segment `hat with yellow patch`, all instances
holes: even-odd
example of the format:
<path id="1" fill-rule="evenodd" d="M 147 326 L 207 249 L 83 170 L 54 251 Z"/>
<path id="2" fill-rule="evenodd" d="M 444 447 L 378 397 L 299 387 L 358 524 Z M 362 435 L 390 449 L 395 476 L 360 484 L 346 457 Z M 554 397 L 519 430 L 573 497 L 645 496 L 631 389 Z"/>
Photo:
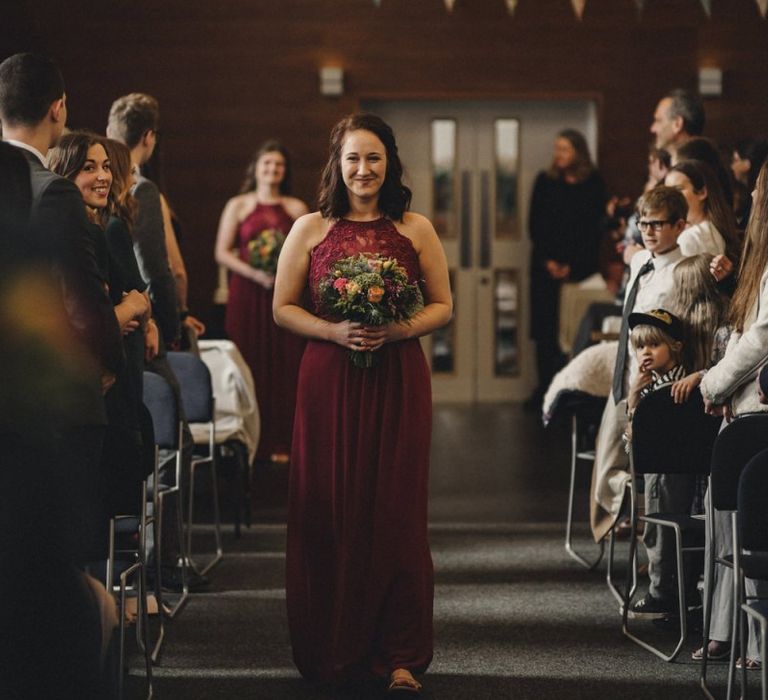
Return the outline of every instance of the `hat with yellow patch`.
<path id="1" fill-rule="evenodd" d="M 633 330 L 636 326 L 643 325 L 648 325 L 656 327 L 664 331 L 673 339 L 679 341 L 683 341 L 684 337 L 684 330 L 681 320 L 669 312 L 663 309 L 655 309 L 647 312 L 635 312 L 630 314 L 628 320 L 629 328 Z"/>

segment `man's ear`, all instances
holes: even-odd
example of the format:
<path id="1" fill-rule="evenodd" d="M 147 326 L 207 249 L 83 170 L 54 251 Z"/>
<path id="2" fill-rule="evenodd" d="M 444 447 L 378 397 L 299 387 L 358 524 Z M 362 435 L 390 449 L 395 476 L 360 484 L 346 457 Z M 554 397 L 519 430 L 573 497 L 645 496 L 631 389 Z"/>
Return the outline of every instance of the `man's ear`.
<path id="1" fill-rule="evenodd" d="M 54 101 L 49 108 L 49 114 L 52 120 L 57 123 L 66 119 L 65 106 L 65 98 L 63 95 L 62 97 Z"/>
<path id="2" fill-rule="evenodd" d="M 676 232 L 678 235 L 687 228 L 687 223 L 685 219 L 680 219 L 676 222 L 675 226 Z"/>
<path id="3" fill-rule="evenodd" d="M 151 134 L 153 130 L 151 129 L 147 129 L 142 135 L 141 140 L 141 144 L 146 147 L 147 147 L 151 144 L 149 144 L 149 139 Z"/>
<path id="4" fill-rule="evenodd" d="M 677 116 L 673 118 L 673 123 L 675 134 L 679 134 L 683 132 L 684 128 L 684 120 L 682 116 Z"/>

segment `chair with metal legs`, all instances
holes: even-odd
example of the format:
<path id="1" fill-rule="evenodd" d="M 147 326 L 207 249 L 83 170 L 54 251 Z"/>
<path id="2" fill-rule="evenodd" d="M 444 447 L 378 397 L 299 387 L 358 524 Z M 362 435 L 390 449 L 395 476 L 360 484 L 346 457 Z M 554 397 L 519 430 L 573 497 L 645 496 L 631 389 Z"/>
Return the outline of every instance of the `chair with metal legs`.
<path id="1" fill-rule="evenodd" d="M 704 621 L 702 635 L 702 658 L 700 680 L 702 690 L 707 697 L 714 698 L 707 681 L 707 675 L 709 662 L 708 649 L 711 624 L 716 565 L 733 569 L 733 558 L 717 556 L 715 517 L 716 512 L 730 515 L 733 535 L 733 552 L 739 548 L 738 532 L 736 526 L 737 496 L 741 473 L 750 460 L 761 450 L 768 448 L 768 413 L 742 414 L 723 428 L 718 435 L 713 448 L 709 486 L 707 493 L 707 512 L 710 516 L 706 519 L 709 564 L 705 570 L 705 580 Z M 734 577 L 734 605 L 732 613 L 730 662 L 728 675 L 727 700 L 733 697 L 738 628 L 738 596 Z"/>
<path id="2" fill-rule="evenodd" d="M 152 417 L 156 445 L 160 449 L 170 451 L 174 479 L 173 484 L 169 486 L 162 483 L 161 478 L 154 481 L 151 488 L 151 499 L 153 503 L 154 525 L 154 554 L 156 566 L 155 589 L 161 618 L 165 613 L 164 596 L 161 571 L 164 561 L 162 555 L 164 508 L 166 498 L 173 496 L 177 498 L 176 520 L 182 588 L 180 597 L 170 607 L 168 617 L 173 618 L 182 610 L 189 598 L 189 586 L 187 572 L 188 555 L 186 551 L 183 522 L 182 477 L 182 438 L 183 424 L 179 416 L 176 400 L 171 387 L 160 375 L 145 371 L 143 375 L 143 400 Z"/>
<path id="3" fill-rule="evenodd" d="M 595 553 L 588 559 L 573 547 L 573 531 L 577 470 L 579 462 L 593 463 L 595 457 L 594 438 L 607 399 L 577 390 L 565 390 L 558 393 L 552 405 L 550 421 L 563 417 L 570 419 L 571 431 L 570 477 L 565 538 L 565 551 L 577 562 L 589 570 L 596 568 L 602 559 L 604 551 L 604 542 L 600 542 Z"/>
<path id="4" fill-rule="evenodd" d="M 632 641 L 666 661 L 672 661 L 679 653 L 687 637 L 686 587 L 683 557 L 686 552 L 704 551 L 704 520 L 680 513 L 649 513 L 639 516 L 637 510 L 637 475 L 642 474 L 709 474 L 711 456 L 721 419 L 705 414 L 700 391 L 694 391 L 687 401 L 681 404 L 675 404 L 668 387 L 654 391 L 641 400 L 635 411 L 632 423 L 632 439 L 630 453 L 630 510 L 631 532 L 629 566 L 633 565 L 636 555 L 638 521 L 673 530 L 675 536 L 679 621 L 679 639 L 671 653 L 667 653 L 637 636 L 629 627 L 628 620 L 632 597 L 630 586 L 631 577 L 628 572 L 626 602 L 622 611 L 622 633 Z"/>
<path id="5" fill-rule="evenodd" d="M 747 616 L 758 621 L 760 632 L 761 673 L 761 696 L 763 700 L 768 700 L 768 666 L 766 662 L 766 650 L 768 646 L 768 618 L 765 611 L 768 607 L 768 598 L 745 595 L 745 577 L 764 583 L 768 582 L 768 448 L 754 456 L 742 471 L 738 488 L 736 531 L 739 542 L 734 537 L 734 575 L 737 581 L 736 587 L 739 592 L 741 657 L 743 661 L 747 658 Z M 748 698 L 746 663 L 742 663 L 741 684 L 742 698 Z"/>
<path id="6" fill-rule="evenodd" d="M 217 467 L 217 444 L 215 426 L 215 401 L 212 388 L 210 371 L 204 362 L 194 354 L 182 352 L 169 352 L 167 356 L 168 361 L 179 383 L 184 411 L 189 424 L 206 424 L 207 442 L 204 446 L 197 445 L 191 462 L 186 535 L 186 547 L 189 565 L 198 573 L 203 575 L 213 568 L 221 559 L 223 554 Z M 209 464 L 210 472 L 211 494 L 215 543 L 215 552 L 205 565 L 200 565 L 193 559 L 193 544 L 194 502 L 196 482 L 195 478 L 197 467 Z"/>

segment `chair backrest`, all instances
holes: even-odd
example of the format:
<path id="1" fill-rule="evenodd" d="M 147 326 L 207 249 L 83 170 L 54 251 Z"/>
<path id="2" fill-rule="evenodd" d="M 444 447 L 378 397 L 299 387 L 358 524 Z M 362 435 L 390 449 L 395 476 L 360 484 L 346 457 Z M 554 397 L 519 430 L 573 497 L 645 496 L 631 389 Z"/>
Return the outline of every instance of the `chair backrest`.
<path id="1" fill-rule="evenodd" d="M 152 422 L 156 444 L 163 449 L 179 450 L 179 417 L 175 398 L 172 388 L 164 378 L 152 372 L 144 371 L 143 376 L 143 402 L 152 417 Z"/>
<path id="2" fill-rule="evenodd" d="M 669 387 L 664 387 L 643 397 L 636 408 L 632 423 L 632 463 L 636 473 L 674 473 L 709 474 L 712 450 L 722 419 L 708 415 L 704 411 L 703 401 L 699 389 L 695 390 L 686 402 L 679 404 L 674 403 Z"/>
<path id="3" fill-rule="evenodd" d="M 764 450 L 752 458 L 743 469 L 739 481 L 738 489 L 737 514 L 737 523 L 742 547 L 747 550 L 764 552 L 768 552 L 768 450 Z"/>
<path id="4" fill-rule="evenodd" d="M 182 402 L 187 421 L 191 423 L 205 423 L 213 420 L 213 392 L 210 372 L 206 364 L 196 355 L 186 352 L 167 352 L 167 360 L 178 381 L 180 387 Z"/>
<path id="5" fill-rule="evenodd" d="M 711 466 L 711 493 L 713 507 L 718 510 L 736 510 L 739 479 L 742 471 L 749 461 L 759 452 L 768 448 L 768 413 L 751 413 L 741 415 L 721 430 L 714 445 Z"/>

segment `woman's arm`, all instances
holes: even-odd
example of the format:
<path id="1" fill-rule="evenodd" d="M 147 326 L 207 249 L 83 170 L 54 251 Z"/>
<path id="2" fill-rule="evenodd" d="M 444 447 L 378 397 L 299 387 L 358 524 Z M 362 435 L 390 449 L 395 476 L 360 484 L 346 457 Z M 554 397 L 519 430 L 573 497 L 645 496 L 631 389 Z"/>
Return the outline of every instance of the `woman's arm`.
<path id="1" fill-rule="evenodd" d="M 241 222 L 240 215 L 242 204 L 242 197 L 234 197 L 227 202 L 220 218 L 215 247 L 215 261 L 232 272 L 261 285 L 268 289 L 272 288 L 275 280 L 272 276 L 261 270 L 257 270 L 241 259 L 233 251 L 239 226 Z"/>
<path id="2" fill-rule="evenodd" d="M 301 302 L 307 285 L 311 251 L 324 237 L 328 224 L 318 212 L 300 218 L 295 222 L 283 246 L 279 259 L 274 291 L 273 308 L 274 319 L 278 325 L 304 337 L 334 342 L 350 349 L 358 349 L 352 331 L 362 328 L 361 324 L 353 324 L 349 322 L 335 323 L 319 318 L 302 307 Z"/>
<path id="3" fill-rule="evenodd" d="M 765 286 L 768 273 L 764 273 L 761 280 L 757 319 L 737 340 L 732 337 L 726 356 L 706 373 L 701 383 L 701 390 L 706 402 L 715 406 L 724 404 L 738 388 L 755 377 L 760 368 L 768 359 L 768 291 Z"/>

